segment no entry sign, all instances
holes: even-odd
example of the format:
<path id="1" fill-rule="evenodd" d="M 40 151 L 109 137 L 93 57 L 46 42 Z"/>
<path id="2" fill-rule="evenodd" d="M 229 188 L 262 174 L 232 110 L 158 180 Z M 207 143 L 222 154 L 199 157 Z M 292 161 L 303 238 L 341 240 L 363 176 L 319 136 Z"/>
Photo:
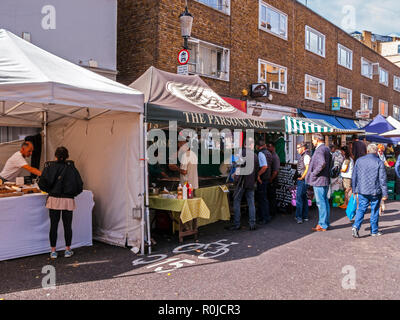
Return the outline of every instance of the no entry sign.
<path id="1" fill-rule="evenodd" d="M 180 65 L 184 65 L 188 63 L 190 56 L 189 51 L 185 49 L 182 49 L 178 54 L 178 62 Z"/>

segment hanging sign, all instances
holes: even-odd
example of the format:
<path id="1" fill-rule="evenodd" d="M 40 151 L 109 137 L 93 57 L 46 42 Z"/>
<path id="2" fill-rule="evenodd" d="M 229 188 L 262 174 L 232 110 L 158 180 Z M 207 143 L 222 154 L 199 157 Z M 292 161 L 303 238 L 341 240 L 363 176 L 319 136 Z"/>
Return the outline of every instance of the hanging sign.
<path id="1" fill-rule="evenodd" d="M 341 98 L 337 97 L 331 97 L 330 100 L 331 98 L 332 106 L 332 110 L 335 111 L 340 111 L 340 104 Z"/>

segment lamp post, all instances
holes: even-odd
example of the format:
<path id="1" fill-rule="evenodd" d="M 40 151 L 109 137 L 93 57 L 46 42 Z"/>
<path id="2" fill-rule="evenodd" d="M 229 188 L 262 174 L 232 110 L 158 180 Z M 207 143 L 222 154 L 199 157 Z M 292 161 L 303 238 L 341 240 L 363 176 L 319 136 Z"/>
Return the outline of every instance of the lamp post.
<path id="1" fill-rule="evenodd" d="M 184 49 L 188 50 L 188 39 L 190 38 L 193 20 L 193 15 L 188 12 L 187 1 L 188 0 L 186 0 L 185 11 L 179 16 L 181 27 L 181 34 L 184 39 Z"/>

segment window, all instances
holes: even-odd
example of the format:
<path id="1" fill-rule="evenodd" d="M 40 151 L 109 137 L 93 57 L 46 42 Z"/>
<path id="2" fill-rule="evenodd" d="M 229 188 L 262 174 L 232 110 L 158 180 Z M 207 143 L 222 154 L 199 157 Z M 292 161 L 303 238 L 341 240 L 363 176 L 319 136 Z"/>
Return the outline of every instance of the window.
<path id="1" fill-rule="evenodd" d="M 373 77 L 373 67 L 372 63 L 364 58 L 361 58 L 361 74 L 366 77 L 372 79 Z"/>
<path id="2" fill-rule="evenodd" d="M 306 26 L 305 38 L 305 45 L 306 49 L 323 57 L 325 57 L 325 35 L 308 26 Z"/>
<path id="3" fill-rule="evenodd" d="M 393 118 L 397 119 L 395 120 L 400 120 L 400 107 L 396 105 L 394 105 L 393 108 Z"/>
<path id="4" fill-rule="evenodd" d="M 305 98 L 311 100 L 324 103 L 325 101 L 325 81 L 309 75 L 305 75 Z"/>
<path id="5" fill-rule="evenodd" d="M 224 13 L 230 15 L 230 0 L 195 0 Z"/>
<path id="6" fill-rule="evenodd" d="M 388 115 L 388 102 L 383 100 L 379 100 L 379 114 L 384 116 L 387 117 Z"/>
<path id="7" fill-rule="evenodd" d="M 287 40 L 288 36 L 288 16 L 284 13 L 267 4 L 260 0 L 259 5 L 259 27 L 260 29 L 278 36 L 282 38 Z"/>
<path id="8" fill-rule="evenodd" d="M 386 85 L 384 86 L 388 86 L 389 84 L 389 76 L 388 71 L 384 70 L 386 69 L 380 68 L 379 69 L 379 81 L 380 83 Z"/>
<path id="9" fill-rule="evenodd" d="M 198 40 L 194 39 L 190 39 L 189 44 L 190 60 L 188 64 L 189 66 L 189 74 L 197 74 L 214 78 L 222 80 L 229 81 L 229 59 L 230 53 L 228 49 Z"/>
<path id="10" fill-rule="evenodd" d="M 270 89 L 271 91 L 275 91 L 283 93 L 287 93 L 287 68 L 265 61 L 259 59 L 259 82 L 269 83 Z"/>
<path id="11" fill-rule="evenodd" d="M 400 77 L 396 76 L 394 76 L 394 90 L 399 91 L 400 93 Z"/>
<path id="12" fill-rule="evenodd" d="M 341 108 L 353 109 L 352 108 L 352 90 L 339 86 L 338 87 L 338 97 L 340 97 L 341 98 L 340 103 Z"/>
<path id="13" fill-rule="evenodd" d="M 373 110 L 373 97 L 365 95 L 366 94 L 361 94 L 361 110 L 369 110 L 371 114 Z"/>
<path id="14" fill-rule="evenodd" d="M 352 50 L 349 49 L 340 44 L 338 44 L 338 64 L 351 70 L 352 70 L 352 66 L 353 54 Z"/>

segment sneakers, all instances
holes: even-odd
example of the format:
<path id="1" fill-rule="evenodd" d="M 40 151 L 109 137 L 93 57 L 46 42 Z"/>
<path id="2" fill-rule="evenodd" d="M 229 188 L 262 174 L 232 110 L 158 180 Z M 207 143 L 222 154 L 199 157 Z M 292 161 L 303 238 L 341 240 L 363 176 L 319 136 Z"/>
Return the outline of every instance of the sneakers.
<path id="1" fill-rule="evenodd" d="M 373 234 L 371 233 L 370 235 L 374 237 L 380 236 L 384 234 L 382 232 L 378 232 Z"/>
<path id="2" fill-rule="evenodd" d="M 308 222 L 309 220 L 310 219 L 306 218 L 302 220 L 305 222 Z"/>
<path id="3" fill-rule="evenodd" d="M 352 236 L 355 238 L 359 238 L 360 237 L 357 229 L 353 227 L 352 230 Z"/>
<path id="4" fill-rule="evenodd" d="M 249 229 L 251 231 L 255 231 L 256 230 L 256 226 L 254 225 L 255 226 L 250 226 Z"/>
<path id="5" fill-rule="evenodd" d="M 241 229 L 240 225 L 239 227 L 238 227 L 234 225 L 226 227 L 225 228 L 226 230 L 231 231 L 237 231 Z"/>
<path id="6" fill-rule="evenodd" d="M 303 220 L 301 219 L 295 218 L 295 219 L 297 223 L 298 224 L 302 224 L 303 222 Z"/>
<path id="7" fill-rule="evenodd" d="M 51 260 L 52 259 L 56 259 L 58 256 L 57 252 L 51 252 L 50 255 Z"/>
<path id="8" fill-rule="evenodd" d="M 72 250 L 65 250 L 64 256 L 65 258 L 69 258 L 70 257 L 74 254 Z"/>

